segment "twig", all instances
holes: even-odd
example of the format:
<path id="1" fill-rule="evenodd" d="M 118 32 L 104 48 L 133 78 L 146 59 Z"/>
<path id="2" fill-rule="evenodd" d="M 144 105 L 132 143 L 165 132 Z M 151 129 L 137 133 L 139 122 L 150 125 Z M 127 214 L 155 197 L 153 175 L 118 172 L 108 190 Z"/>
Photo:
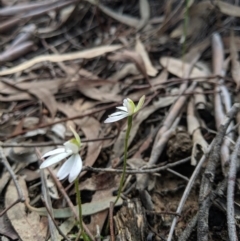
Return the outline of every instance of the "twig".
<path id="1" fill-rule="evenodd" d="M 0 216 L 4 215 L 7 211 L 15 205 L 20 202 L 24 202 L 25 200 L 25 198 L 21 189 L 17 181 L 17 179 L 14 172 L 13 171 L 4 153 L 2 148 L 0 146 L 0 157 L 2 162 L 8 171 L 13 181 L 17 191 L 18 197 L 18 199 L 8 207 L 3 210 L 0 214 Z"/>
<path id="2" fill-rule="evenodd" d="M 183 179 L 188 182 L 189 180 L 187 177 L 169 168 L 166 169 L 166 170 L 171 173 Z"/>
<path id="3" fill-rule="evenodd" d="M 217 135 L 215 138 L 213 148 L 209 156 L 209 158 L 207 166 L 202 179 L 199 198 L 199 210 L 198 225 L 197 232 L 198 240 L 201 241 L 208 241 L 208 218 L 209 214 L 210 200 L 212 189 L 212 184 L 214 180 L 215 175 L 215 171 L 220 158 L 221 145 L 222 145 L 225 134 L 229 125 L 236 114 L 240 109 L 240 104 L 234 104 L 230 111 L 227 115 L 227 117 L 220 127 Z"/>
<path id="4" fill-rule="evenodd" d="M 53 214 L 52 216 L 53 211 L 52 204 L 49 193 L 47 189 L 46 178 L 45 179 L 45 174 L 43 170 L 40 170 L 40 174 L 42 186 L 42 194 L 41 198 L 44 199 L 44 204 L 46 207 L 48 214 L 48 222 L 51 238 L 52 240 L 56 240 L 58 235 L 54 226 L 56 226 L 55 221 L 54 223 L 52 219 Z M 37 148 L 35 149 L 37 157 L 41 160 L 41 154 L 40 152 Z"/>
<path id="5" fill-rule="evenodd" d="M 189 181 L 187 186 L 186 187 L 182 197 L 179 203 L 176 213 L 179 213 L 177 214 L 181 215 L 182 210 L 185 203 L 193 186 L 195 183 L 195 181 L 199 174 L 203 164 L 205 162 L 206 158 L 206 157 L 210 151 L 212 147 L 212 145 L 211 144 L 208 148 L 207 152 L 204 154 L 198 163 Z M 178 217 L 174 217 L 170 230 L 167 241 L 171 241 L 172 239 L 173 234 L 176 224 L 178 220 Z"/>
<path id="6" fill-rule="evenodd" d="M 151 213 L 157 215 L 171 215 L 181 217 L 181 215 L 177 214 L 179 213 L 171 212 L 164 211 L 158 212 L 149 210 L 145 210 L 146 213 Z"/>
<path id="7" fill-rule="evenodd" d="M 113 214 L 114 206 L 114 202 L 110 202 L 109 212 L 109 216 L 110 232 L 110 237 L 111 241 L 115 241 L 114 231 L 113 220 Z"/>
<path id="8" fill-rule="evenodd" d="M 231 159 L 229 170 L 228 179 L 227 199 L 227 216 L 228 230 L 229 240 L 232 241 L 238 241 L 236 230 L 235 219 L 234 200 L 234 191 L 236 178 L 237 166 L 237 162 L 239 159 L 238 154 L 239 156 L 240 142 L 240 136 L 239 136 L 236 143 L 234 150 L 232 154 Z"/>
<path id="9" fill-rule="evenodd" d="M 70 120 L 78 119 L 101 112 L 102 111 L 110 109 L 118 105 L 120 103 L 113 103 L 115 104 L 110 104 L 110 105 L 99 108 L 94 109 L 91 111 L 87 112 L 84 114 L 77 115 L 72 117 L 64 118 L 53 122 L 40 125 L 33 128 L 28 129 L 20 131 L 21 132 L 15 133 L 13 134 L 3 138 L 3 140 L 6 140 L 26 133 L 29 131 L 32 131 L 38 129 L 47 127 L 60 123 L 66 122 Z"/>
<path id="10" fill-rule="evenodd" d="M 188 222 L 187 226 L 183 232 L 182 233 L 178 240 L 179 241 L 185 241 L 189 240 L 189 238 L 194 227 L 196 226 L 198 217 L 198 213 L 190 220 L 192 221 Z"/>
<path id="11" fill-rule="evenodd" d="M 33 147 L 40 147 L 53 146 L 62 145 L 65 143 L 61 142 L 42 142 L 38 143 L 6 143 L 0 143 L 0 147 L 4 148 L 15 147 L 24 147 L 28 148 Z M 117 137 L 115 136 L 109 136 L 111 137 L 107 137 L 92 139 L 81 139 L 81 142 L 93 142 L 102 141 L 110 139 L 113 139 Z"/>
<path id="12" fill-rule="evenodd" d="M 59 233 L 62 237 L 68 241 L 70 241 L 70 240 L 62 231 L 58 226 L 50 211 L 48 207 L 48 205 L 46 205 L 46 203 L 43 197 L 41 195 L 41 199 L 48 213 L 57 229 Z"/>
<path id="13" fill-rule="evenodd" d="M 173 163 L 170 163 L 164 166 L 156 168 L 144 169 L 128 169 L 127 168 L 126 173 L 130 174 L 145 173 L 153 173 L 165 170 L 169 168 L 177 166 L 189 161 L 191 158 L 192 157 L 188 157 L 186 158 L 181 160 Z M 122 173 L 123 171 L 122 169 L 104 168 L 96 168 L 88 166 L 84 166 L 86 167 L 83 167 L 82 171 L 102 172 L 103 172 Z"/>
<path id="14" fill-rule="evenodd" d="M 221 123 L 222 123 L 224 119 L 225 113 L 230 111 L 232 105 L 230 95 L 227 89 L 223 84 L 224 83 L 223 79 L 219 79 L 218 81 L 220 85 L 215 85 L 214 91 L 218 92 L 217 91 L 221 90 L 221 93 L 215 93 L 214 98 L 215 119 L 217 128 L 218 130 Z M 222 74 L 223 70 L 224 54 L 224 49 L 222 41 L 220 36 L 218 33 L 214 33 L 216 34 L 213 34 L 212 42 L 213 54 L 213 72 L 217 75 Z M 231 143 L 229 139 L 225 138 L 222 145 L 221 150 L 221 161 L 223 174 L 226 176 L 227 174 L 226 166 L 228 165 L 230 157 L 230 145 Z M 233 133 L 229 134 L 229 138 L 232 139 L 232 134 Z M 232 122 L 229 126 L 229 129 L 233 128 L 232 127 Z"/>
<path id="15" fill-rule="evenodd" d="M 4 215 L 7 211 L 20 202 L 23 202 L 19 199 L 16 200 L 16 201 L 11 204 L 11 205 L 6 208 L 0 213 L 0 217 Z"/>

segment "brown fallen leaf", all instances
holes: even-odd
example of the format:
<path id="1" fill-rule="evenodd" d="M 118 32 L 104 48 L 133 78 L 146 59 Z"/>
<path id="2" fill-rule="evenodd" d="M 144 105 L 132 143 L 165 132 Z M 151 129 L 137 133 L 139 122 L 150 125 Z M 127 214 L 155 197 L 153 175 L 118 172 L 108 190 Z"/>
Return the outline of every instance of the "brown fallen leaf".
<path id="1" fill-rule="evenodd" d="M 92 117 L 85 117 L 85 118 L 78 120 L 79 125 L 84 133 L 87 139 L 95 139 L 99 137 L 99 134 L 101 129 L 101 125 L 99 122 L 99 121 Z M 97 159 L 101 151 L 102 145 L 102 141 L 98 141 L 100 142 L 91 142 L 87 143 L 87 154 L 85 159 L 84 160 L 84 165 L 89 166 L 93 166 L 93 165 Z M 81 176 L 85 173 L 83 172 L 82 171 Z"/>
<path id="2" fill-rule="evenodd" d="M 19 93 L 17 94 L 16 94 L 8 96 L 4 96 L 0 95 L 0 101 L 5 102 L 19 101 L 26 100 L 30 100 L 34 98 L 28 93 Z"/>
<path id="3" fill-rule="evenodd" d="M 30 241 L 35 240 L 40 241 L 44 241 L 46 237 L 47 226 L 42 222 L 41 221 L 40 217 L 37 213 L 33 212 L 29 213 L 26 213 L 26 208 L 24 203 L 18 203 L 8 210 L 7 215 L 12 225 L 18 234 L 22 241 Z M 10 205 L 18 199 L 18 195 L 14 184 L 12 180 L 7 189 L 5 197 L 5 205 L 8 206 Z M 25 182 L 24 177 L 19 176 L 18 179 L 18 183 L 24 194 L 25 198 L 28 198 L 28 190 Z"/>
<path id="4" fill-rule="evenodd" d="M 125 50 L 123 52 L 119 53 L 115 53 L 115 54 L 108 57 L 110 60 L 115 61 L 122 61 L 120 62 L 130 61 L 134 63 L 139 71 L 145 78 L 148 82 L 149 83 L 150 83 L 146 68 L 144 63 L 143 59 L 140 54 L 136 53 L 135 51 Z"/>
<path id="5" fill-rule="evenodd" d="M 31 89 L 36 89 L 43 88 L 47 89 L 53 94 L 57 93 L 60 86 L 66 83 L 66 79 L 61 79 L 47 80 L 43 80 L 39 79 L 38 81 L 30 82 L 25 82 L 13 83 L 14 87 L 6 84 L 6 83 L 11 81 L 7 80 L 6 81 L 5 83 L 1 82 L 0 85 L 0 93 L 5 94 L 3 95 L 8 95 L 17 93 L 21 93 L 23 91 Z"/>
<path id="6" fill-rule="evenodd" d="M 146 26 L 150 18 L 150 8 L 148 0 L 139 0 L 140 13 L 141 19 L 138 24 L 137 29 L 138 30 L 140 30 Z"/>
<path id="7" fill-rule="evenodd" d="M 199 122 L 196 116 L 195 115 L 194 104 L 194 100 L 192 99 L 188 102 L 187 115 L 188 131 L 191 136 L 192 134 L 193 144 L 193 145 L 191 157 L 191 165 L 195 166 L 197 163 L 196 157 L 198 152 L 197 148 L 198 144 L 201 148 L 204 154 L 206 153 L 208 148 L 208 144 L 202 135 Z"/>
<path id="8" fill-rule="evenodd" d="M 140 37 L 137 37 L 135 49 L 138 54 L 142 57 L 147 73 L 150 76 L 156 76 L 157 72 L 158 72 L 157 70 L 152 64 L 150 60 L 147 52 L 143 44 L 139 38 Z"/>
<path id="9" fill-rule="evenodd" d="M 184 62 L 180 59 L 178 59 L 170 57 L 162 57 L 160 60 L 160 64 L 165 68 L 171 73 L 181 78 L 184 76 L 185 71 L 189 69 L 190 65 L 189 63 Z M 190 76 L 189 76 L 190 78 L 203 77 L 203 79 L 207 77 L 208 76 L 208 72 L 204 69 L 201 69 L 195 66 L 192 70 Z"/>
<path id="10" fill-rule="evenodd" d="M 97 6 L 99 9 L 107 15 L 111 17 L 117 21 L 127 25 L 128 26 L 137 28 L 139 23 L 139 19 L 132 17 L 128 15 L 118 13 L 107 7 L 100 3 L 96 0 L 86 0 L 90 3 Z"/>
<path id="11" fill-rule="evenodd" d="M 30 11 L 32 11 L 41 8 L 45 8 L 51 6 L 55 4 L 57 6 L 60 2 L 64 3 L 68 2 L 71 3 L 74 1 L 70 0 L 61 0 L 59 1 L 48 1 L 34 2 L 30 2 L 13 5 L 12 5 L 10 1 L 8 6 L 5 5 L 5 7 L 0 9 L 0 16 L 3 17 L 10 16 L 25 12 Z M 7 0 L 6 3 L 8 3 Z"/>
<path id="12" fill-rule="evenodd" d="M 36 49 L 36 46 L 33 41 L 27 41 L 25 42 L 20 44 L 9 49 L 1 53 L 0 54 L 0 63 L 9 62 L 7 61 L 12 61 L 26 54 L 31 51 Z"/>
<path id="13" fill-rule="evenodd" d="M 111 45 L 109 46 L 102 46 L 93 48 L 86 50 L 70 53 L 65 54 L 61 54 L 43 55 L 35 57 L 32 59 L 24 62 L 14 67 L 4 70 L 0 71 L 0 76 L 8 75 L 11 74 L 19 72 L 29 68 L 38 63 L 46 61 L 55 62 L 59 62 L 78 59 L 84 58 L 85 59 L 89 59 L 94 58 L 98 56 L 100 56 L 106 53 L 112 52 L 121 48 L 122 48 L 122 45 Z"/>
<path id="14" fill-rule="evenodd" d="M 8 220 L 6 214 L 0 217 L 0 234 L 10 238 L 14 240 L 19 239 L 19 237 L 15 230 L 13 228 L 11 224 Z"/>
<path id="15" fill-rule="evenodd" d="M 232 77 L 234 80 L 236 84 L 236 90 L 239 90 L 240 86 L 240 64 L 238 56 L 238 51 L 236 47 L 235 40 L 234 32 L 232 31 L 231 30 L 230 45 L 231 63 L 231 71 Z"/>
<path id="16" fill-rule="evenodd" d="M 39 88 L 37 89 L 34 88 L 27 90 L 41 101 L 43 102 L 46 107 L 47 107 L 50 112 L 52 118 L 55 117 L 57 110 L 57 103 L 54 97 L 48 89 L 44 88 Z"/>

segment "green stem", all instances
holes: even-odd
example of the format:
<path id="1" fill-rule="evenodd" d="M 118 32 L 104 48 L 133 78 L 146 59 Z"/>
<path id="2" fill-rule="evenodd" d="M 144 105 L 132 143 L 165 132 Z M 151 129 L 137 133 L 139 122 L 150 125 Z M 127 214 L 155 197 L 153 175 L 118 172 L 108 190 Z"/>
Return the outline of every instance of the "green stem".
<path id="1" fill-rule="evenodd" d="M 125 138 L 124 147 L 124 155 L 123 168 L 123 172 L 121 177 L 120 184 L 117 197 L 114 203 L 115 205 L 119 199 L 122 192 L 123 184 L 124 184 L 124 180 L 126 172 L 127 162 L 127 157 L 128 145 L 128 141 L 132 125 L 132 116 L 128 116 L 128 124 Z"/>
<path id="2" fill-rule="evenodd" d="M 79 182 L 78 178 L 76 178 L 75 183 L 75 189 L 77 198 L 77 202 L 79 211 L 79 227 L 81 231 L 82 235 L 84 241 L 89 241 L 89 239 L 84 230 L 83 225 L 82 209 L 81 198 L 81 193 L 79 189 Z"/>

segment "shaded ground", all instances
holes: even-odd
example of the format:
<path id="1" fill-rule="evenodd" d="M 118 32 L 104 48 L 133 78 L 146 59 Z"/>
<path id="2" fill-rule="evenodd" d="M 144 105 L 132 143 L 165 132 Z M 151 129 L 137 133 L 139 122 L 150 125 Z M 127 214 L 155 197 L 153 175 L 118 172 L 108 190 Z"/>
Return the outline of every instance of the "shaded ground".
<path id="1" fill-rule="evenodd" d="M 43 154 L 61 145 L 72 137 L 68 125 L 74 126 L 84 143 L 80 152 L 84 165 L 80 178 L 80 188 L 82 192 L 84 221 L 90 233 L 98 240 L 130 240 L 236 240 L 240 236 L 239 223 L 239 181 L 238 177 L 239 163 L 239 103 L 240 70 L 239 58 L 240 40 L 238 34 L 240 7 L 237 1 L 156 1 L 152 0 L 108 1 L 79 1 L 75 0 L 53 1 L 11 1 L 1 0 L 0 21 L 0 63 L 0 102 L 1 174 L 0 185 L 1 205 L 0 232 L 2 240 L 60 240 L 78 240 L 79 233 L 70 204 L 76 205 L 74 187 L 65 180 L 60 183 L 55 176 L 61 165 L 54 165 L 49 170 L 39 171 L 39 165 Z M 136 104 L 143 94 L 147 97 L 144 106 L 134 118 L 129 140 L 128 171 L 122 198 L 112 211 L 109 203 L 114 201 L 118 189 L 123 158 L 126 119 L 110 124 L 103 124 L 105 120 L 125 98 L 131 98 Z M 50 209 L 50 213 L 55 217 L 53 222 L 46 209 L 46 204 Z"/>

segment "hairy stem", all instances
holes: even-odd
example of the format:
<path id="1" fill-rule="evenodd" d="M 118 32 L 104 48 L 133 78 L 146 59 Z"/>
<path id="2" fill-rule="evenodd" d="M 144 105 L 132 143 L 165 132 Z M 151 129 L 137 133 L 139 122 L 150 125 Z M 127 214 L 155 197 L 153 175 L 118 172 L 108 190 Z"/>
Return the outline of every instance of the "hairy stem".
<path id="1" fill-rule="evenodd" d="M 124 182 L 125 174 L 126 174 L 127 160 L 128 143 L 128 141 L 132 125 L 132 116 L 128 116 L 128 124 L 125 138 L 124 147 L 124 155 L 123 168 L 123 172 L 121 177 L 120 184 L 117 197 L 114 204 L 116 204 L 119 199 L 122 192 L 122 190 Z"/>

